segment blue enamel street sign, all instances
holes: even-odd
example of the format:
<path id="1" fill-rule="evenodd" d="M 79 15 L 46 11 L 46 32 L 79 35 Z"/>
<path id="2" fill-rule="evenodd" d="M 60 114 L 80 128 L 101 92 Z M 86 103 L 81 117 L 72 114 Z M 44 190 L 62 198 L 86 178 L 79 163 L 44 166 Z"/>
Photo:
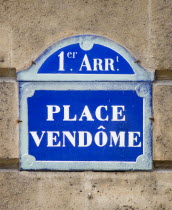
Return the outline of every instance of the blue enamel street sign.
<path id="1" fill-rule="evenodd" d="M 153 81 L 154 77 L 154 73 L 147 71 L 139 65 L 134 57 L 124 48 L 120 45 L 109 39 L 98 36 L 85 35 L 81 36 L 70 37 L 60 41 L 49 47 L 38 59 L 34 61 L 32 66 L 25 70 L 18 73 L 18 81 Z"/>
<path id="2" fill-rule="evenodd" d="M 154 78 L 154 74 L 147 71 L 133 61 L 135 60 L 123 47 L 105 38 L 96 36 L 86 35 L 82 36 L 72 37 L 61 41 L 46 50 L 35 62 L 30 68 L 18 73 L 20 104 L 20 120 L 22 121 L 20 125 L 20 166 L 22 170 L 132 170 L 150 170 L 152 167 L 151 120 L 152 114 L 151 96 L 152 86 L 151 82 Z"/>

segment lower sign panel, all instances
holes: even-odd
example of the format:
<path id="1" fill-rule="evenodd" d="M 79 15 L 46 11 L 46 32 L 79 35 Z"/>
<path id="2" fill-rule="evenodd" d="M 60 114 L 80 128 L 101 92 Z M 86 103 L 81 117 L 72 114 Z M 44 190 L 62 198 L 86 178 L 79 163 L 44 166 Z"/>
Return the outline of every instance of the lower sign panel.
<path id="1" fill-rule="evenodd" d="M 20 128 L 20 143 L 21 169 L 26 170 L 121 170 L 150 170 L 152 166 L 151 124 L 150 118 L 152 117 L 151 112 L 151 84 L 147 83 L 130 83 L 126 84 L 117 82 L 113 83 L 72 83 L 68 82 L 62 83 L 53 83 L 26 82 L 20 84 L 20 117 L 22 121 Z"/>

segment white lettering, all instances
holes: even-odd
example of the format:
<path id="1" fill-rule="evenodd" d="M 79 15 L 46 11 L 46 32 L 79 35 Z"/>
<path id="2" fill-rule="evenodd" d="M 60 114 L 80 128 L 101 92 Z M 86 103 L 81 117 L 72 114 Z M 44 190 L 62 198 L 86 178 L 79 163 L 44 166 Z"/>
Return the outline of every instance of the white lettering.
<path id="1" fill-rule="evenodd" d="M 60 134 L 59 131 L 47 131 L 48 141 L 47 139 L 48 142 L 47 147 L 60 147 L 61 146 L 61 142 L 59 140 L 58 144 L 55 145 L 52 143 L 57 142 L 57 136 L 59 137 Z M 56 136 L 53 137 L 54 134 L 58 135 Z"/>
<path id="2" fill-rule="evenodd" d="M 64 51 L 63 51 L 58 55 L 59 59 L 59 71 L 64 71 Z"/>
<path id="3" fill-rule="evenodd" d="M 110 131 L 110 145 L 108 146 L 113 147 L 112 143 L 113 141 L 115 146 L 116 146 L 119 139 L 119 147 L 125 147 L 125 132 L 120 131 L 117 137 L 117 133 L 113 131 Z"/>
<path id="4" fill-rule="evenodd" d="M 112 108 L 112 121 L 125 121 L 125 115 L 123 115 L 123 111 L 125 111 L 125 107 L 123 106 L 111 106 Z"/>
<path id="5" fill-rule="evenodd" d="M 107 115 L 106 118 L 103 119 L 101 115 L 102 111 L 102 107 L 103 108 L 107 111 L 107 106 L 98 106 L 95 112 L 95 114 L 98 120 L 103 121 L 108 121 L 109 117 Z"/>
<path id="6" fill-rule="evenodd" d="M 76 133 L 76 131 L 73 131 L 73 137 L 69 131 L 63 131 L 63 145 L 61 146 L 65 147 L 66 146 L 65 141 L 65 137 L 69 138 L 68 139 L 75 148 Z"/>
<path id="7" fill-rule="evenodd" d="M 74 117 L 70 119 L 69 113 L 71 113 L 69 111 L 70 105 L 65 105 L 63 106 L 64 108 L 64 117 L 63 121 L 76 121 L 76 115 L 74 115 Z"/>
<path id="8" fill-rule="evenodd" d="M 100 131 L 96 133 L 94 139 L 97 146 L 102 147 L 106 145 L 108 138 L 107 139 L 107 134 L 105 132 L 101 131 Z M 103 138 L 100 137 L 101 135 L 102 137 Z"/>
<path id="9" fill-rule="evenodd" d="M 99 70 L 103 71 L 102 62 L 102 60 L 100 59 L 93 59 L 94 68 L 92 69 L 95 71 Z"/>
<path id="10" fill-rule="evenodd" d="M 109 71 L 109 66 L 110 68 L 110 70 L 115 71 L 114 67 L 113 63 L 114 65 L 114 60 L 110 58 L 106 58 L 105 61 L 105 71 Z"/>
<path id="11" fill-rule="evenodd" d="M 84 131 L 80 131 L 78 132 L 79 134 L 79 142 L 78 147 L 87 147 L 91 145 L 92 141 L 92 136 L 90 132 Z"/>
<path id="12" fill-rule="evenodd" d="M 89 57 L 85 54 L 81 65 L 79 71 L 82 71 L 82 68 L 85 67 L 87 68 L 87 71 L 92 71 L 88 58 Z"/>
<path id="13" fill-rule="evenodd" d="M 60 107 L 55 105 L 47 105 L 48 110 L 47 114 L 48 113 L 47 121 L 54 121 L 53 114 L 55 113 L 59 113 L 60 111 Z"/>
<path id="14" fill-rule="evenodd" d="M 89 106 L 85 106 L 80 118 L 79 121 L 83 121 L 83 117 L 86 117 L 87 119 L 87 121 L 94 121 L 94 120 L 88 107 Z"/>
<path id="15" fill-rule="evenodd" d="M 127 146 L 132 147 L 141 147 L 141 141 L 138 145 L 138 137 L 140 137 L 140 132 L 128 132 L 129 138 L 129 145 Z M 136 143 L 137 143 L 137 145 L 133 145 Z"/>
<path id="16" fill-rule="evenodd" d="M 42 134 L 40 138 L 38 137 L 37 132 L 38 131 L 33 131 L 29 133 L 32 135 L 32 136 L 38 148 L 39 146 L 46 131 L 42 131 Z"/>

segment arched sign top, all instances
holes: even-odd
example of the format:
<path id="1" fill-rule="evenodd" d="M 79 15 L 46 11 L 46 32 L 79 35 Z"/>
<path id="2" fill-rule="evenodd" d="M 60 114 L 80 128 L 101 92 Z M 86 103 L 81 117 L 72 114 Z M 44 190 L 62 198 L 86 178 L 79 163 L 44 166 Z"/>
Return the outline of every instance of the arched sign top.
<path id="1" fill-rule="evenodd" d="M 154 72 L 148 72 L 137 63 L 134 61 L 136 60 L 125 48 L 113 41 L 106 38 L 100 36 L 90 35 L 81 35 L 79 36 L 69 37 L 58 42 L 49 47 L 35 62 L 31 67 L 25 70 L 18 73 L 17 77 L 18 81 L 154 81 Z"/>
<path id="2" fill-rule="evenodd" d="M 38 74 L 135 74 L 131 66 L 130 65 L 120 54 L 113 50 L 105 46 L 98 44 L 94 44 L 91 49 L 87 50 L 85 50 L 78 42 L 77 44 L 73 44 L 60 49 L 55 52 L 47 58 L 47 59 L 42 65 L 38 71 Z"/>

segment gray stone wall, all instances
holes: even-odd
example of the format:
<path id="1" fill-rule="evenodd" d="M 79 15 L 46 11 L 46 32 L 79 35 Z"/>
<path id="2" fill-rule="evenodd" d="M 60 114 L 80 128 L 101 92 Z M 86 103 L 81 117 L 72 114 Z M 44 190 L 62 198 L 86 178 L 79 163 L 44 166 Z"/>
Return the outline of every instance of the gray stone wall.
<path id="1" fill-rule="evenodd" d="M 15 210 L 62 209 L 99 209 L 115 210 L 142 209 L 153 209 L 157 210 L 162 209 L 172 210 L 172 0 L 65 0 L 22 0 L 2 0 L 0 6 L 0 209 L 4 210 L 9 209 Z M 153 150 L 154 170 L 151 172 L 109 172 L 21 172 L 18 170 L 19 154 L 19 135 L 18 86 L 15 76 L 15 71 L 20 71 L 30 66 L 35 59 L 49 46 L 53 43 L 66 37 L 82 34 L 94 34 L 104 36 L 113 40 L 119 43 L 129 50 L 140 62 L 142 66 L 149 70 L 156 71 L 156 80 L 153 85 L 153 110 L 154 114 L 153 125 Z"/>

